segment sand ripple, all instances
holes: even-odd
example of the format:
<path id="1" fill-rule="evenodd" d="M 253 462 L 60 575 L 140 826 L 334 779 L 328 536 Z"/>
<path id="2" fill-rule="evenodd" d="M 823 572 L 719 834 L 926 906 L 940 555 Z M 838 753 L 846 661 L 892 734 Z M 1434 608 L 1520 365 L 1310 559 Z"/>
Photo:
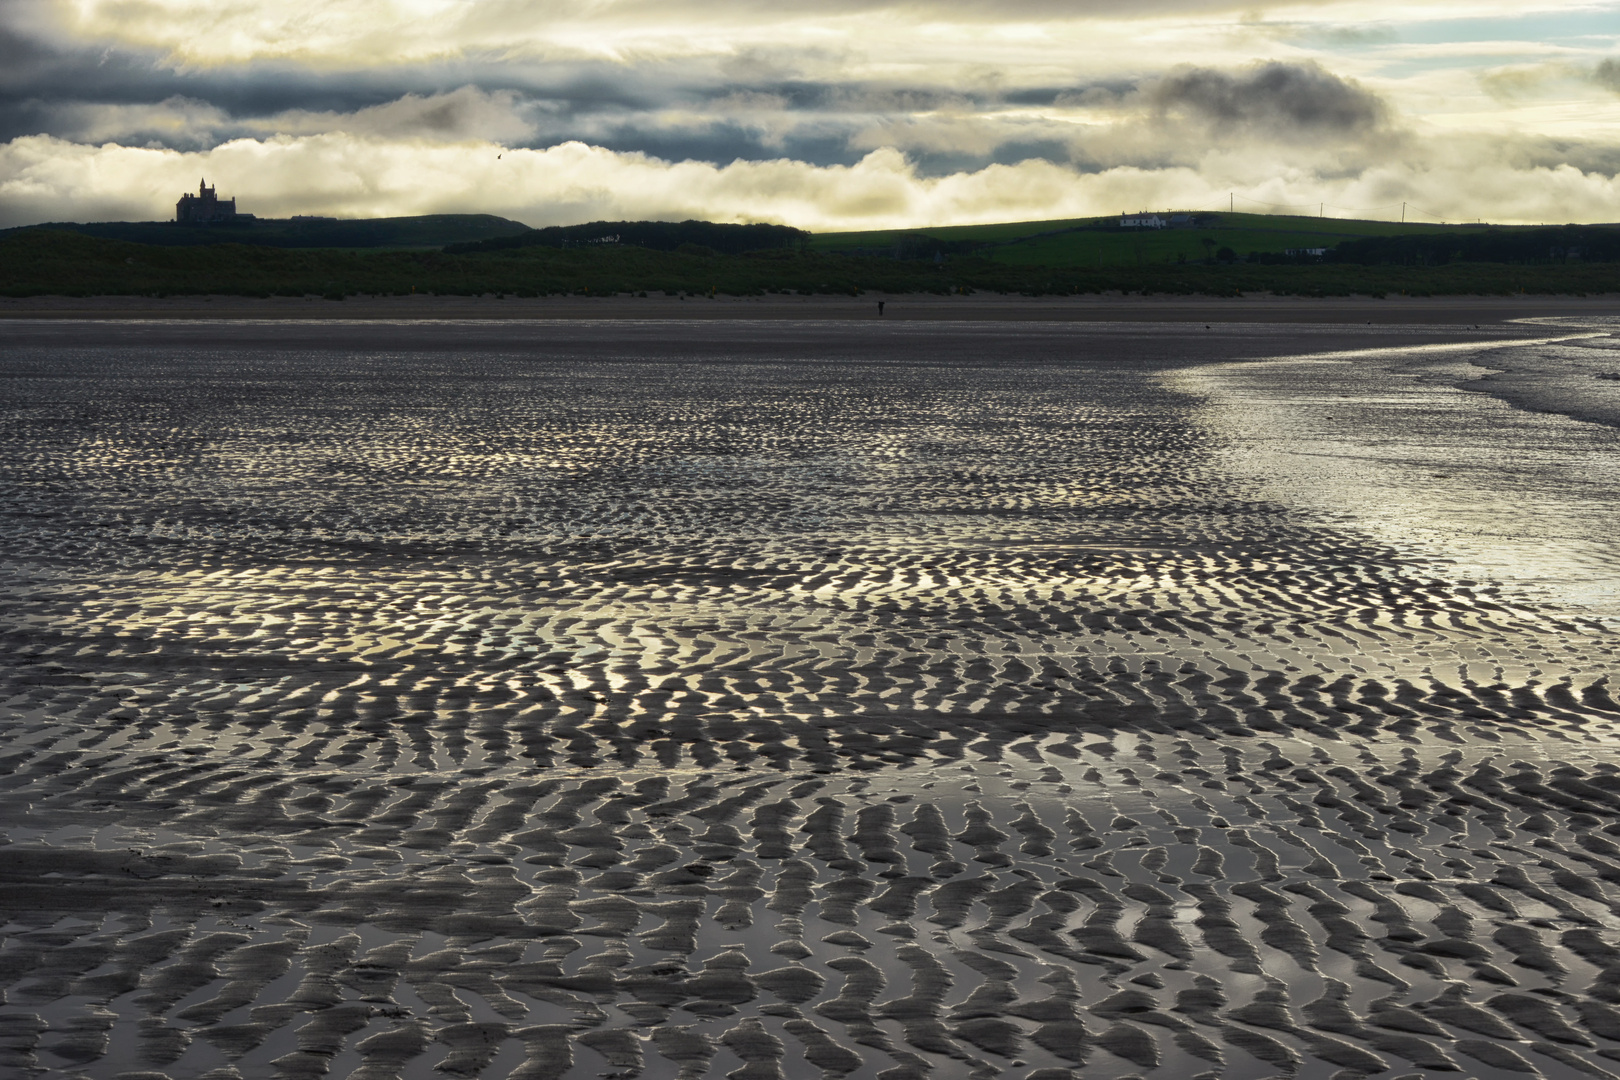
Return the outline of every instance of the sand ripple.
<path id="1" fill-rule="evenodd" d="M 1612 637 L 1602 618 L 1448 573 L 1354 529 L 1272 503 L 1161 372 L 1197 359 L 1198 335 L 920 329 L 873 342 L 824 327 L 747 362 L 750 329 L 718 329 L 705 363 L 637 357 L 655 344 L 574 337 L 458 352 L 451 334 L 390 354 L 158 346 L 20 350 L 7 359 L 0 446 L 5 719 L 0 729 L 0 1073 L 103 1078 L 504 1077 L 954 1078 L 1482 1076 L 1604 1077 L 1620 1071 L 1620 783 Z"/>

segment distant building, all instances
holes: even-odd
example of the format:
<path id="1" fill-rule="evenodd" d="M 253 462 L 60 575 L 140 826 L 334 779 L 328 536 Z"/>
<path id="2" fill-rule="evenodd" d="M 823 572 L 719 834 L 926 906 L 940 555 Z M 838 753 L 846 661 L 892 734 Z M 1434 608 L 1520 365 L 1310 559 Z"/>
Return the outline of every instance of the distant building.
<path id="1" fill-rule="evenodd" d="M 1322 257 L 1326 255 L 1328 250 L 1326 247 L 1314 247 L 1308 248 L 1285 249 L 1285 254 L 1290 257 Z"/>
<path id="2" fill-rule="evenodd" d="M 1120 219 L 1120 228 L 1140 228 L 1161 229 L 1166 227 L 1167 223 L 1164 218 L 1156 214 L 1144 213 L 1133 215 L 1122 215 Z"/>
<path id="3" fill-rule="evenodd" d="M 236 213 L 236 199 L 218 200 L 215 187 L 207 186 L 205 182 L 200 182 L 199 191 L 196 195 L 188 194 L 182 195 L 177 204 L 175 221 L 185 224 L 209 224 L 224 223 L 236 220 L 251 220 L 253 215 Z"/>

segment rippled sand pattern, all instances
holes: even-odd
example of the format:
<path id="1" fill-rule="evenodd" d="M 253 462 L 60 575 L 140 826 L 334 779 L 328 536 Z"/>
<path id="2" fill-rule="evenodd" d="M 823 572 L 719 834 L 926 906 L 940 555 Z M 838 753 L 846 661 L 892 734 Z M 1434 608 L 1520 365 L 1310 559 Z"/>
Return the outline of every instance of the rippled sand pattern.
<path id="1" fill-rule="evenodd" d="M 1613 639 L 1601 618 L 1453 576 L 1342 521 L 1272 502 L 1170 371 L 1199 362 L 1425 340 L 1419 331 L 1108 327 L 602 327 L 376 328 L 36 330 L 0 354 L 0 678 L 0 1076 L 167 1078 L 932 1078 L 1603 1077 L 1620 1072 L 1620 762 Z"/>

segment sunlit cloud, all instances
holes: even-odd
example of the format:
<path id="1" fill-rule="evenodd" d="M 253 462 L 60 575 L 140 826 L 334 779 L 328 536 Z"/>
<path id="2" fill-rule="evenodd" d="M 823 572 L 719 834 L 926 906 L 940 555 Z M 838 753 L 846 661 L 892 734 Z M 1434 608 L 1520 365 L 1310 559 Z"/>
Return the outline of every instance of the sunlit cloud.
<path id="1" fill-rule="evenodd" d="M 1087 172 L 1037 159 L 937 177 L 921 176 L 898 150 L 875 150 L 851 166 L 818 166 L 786 159 L 735 162 L 725 165 L 668 161 L 573 143 L 537 150 L 505 148 L 493 143 L 437 144 L 337 134 L 236 140 L 199 152 L 74 144 L 44 136 L 22 138 L 0 148 L 0 225 L 47 219 L 52 208 L 71 204 L 112 219 L 149 219 L 204 175 L 246 210 L 274 217 L 304 212 L 363 217 L 449 212 L 489 212 L 538 225 L 597 219 L 686 219 L 785 222 L 812 229 L 881 228 L 1107 214 L 1144 208 L 1224 206 L 1230 191 L 1241 190 L 1249 205 L 1327 203 L 1338 216 L 1389 216 L 1404 199 L 1415 216 L 1533 222 L 1597 217 L 1615 206 L 1620 187 L 1614 176 L 1528 161 L 1504 162 L 1493 152 L 1469 155 L 1461 144 L 1436 145 L 1422 159 L 1385 162 L 1344 178 L 1258 160 L 1248 153 L 1209 154 L 1195 166 L 1120 166 Z"/>
<path id="2" fill-rule="evenodd" d="M 165 0 L 13 0 L 0 8 L 0 131 L 9 221 L 166 216 L 176 178 L 206 168 L 261 213 L 310 212 L 357 215 L 482 208 L 538 223 L 626 213 L 782 220 L 814 227 L 1060 216 L 1218 201 L 1225 191 L 1284 202 L 1414 202 L 1455 218 L 1620 220 L 1612 192 L 1620 141 L 1620 3 L 1318 0 L 1258 8 L 1235 0 L 1151 0 L 1126 7 L 1102 0 L 821 0 L 810 6 L 743 0 Z M 64 180 L 79 168 L 102 169 L 93 183 Z"/>

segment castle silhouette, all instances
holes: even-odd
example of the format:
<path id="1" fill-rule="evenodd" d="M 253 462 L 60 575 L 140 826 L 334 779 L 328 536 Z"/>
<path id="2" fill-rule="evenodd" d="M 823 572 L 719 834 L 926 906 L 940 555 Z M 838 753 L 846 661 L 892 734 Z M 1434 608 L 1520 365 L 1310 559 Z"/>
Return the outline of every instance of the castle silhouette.
<path id="1" fill-rule="evenodd" d="M 221 200 L 217 197 L 216 188 L 207 186 L 205 181 L 200 181 L 198 194 L 194 195 L 188 193 L 181 196 L 176 207 L 176 222 L 186 224 L 213 224 L 253 218 L 253 215 L 236 213 L 236 199 Z"/>

